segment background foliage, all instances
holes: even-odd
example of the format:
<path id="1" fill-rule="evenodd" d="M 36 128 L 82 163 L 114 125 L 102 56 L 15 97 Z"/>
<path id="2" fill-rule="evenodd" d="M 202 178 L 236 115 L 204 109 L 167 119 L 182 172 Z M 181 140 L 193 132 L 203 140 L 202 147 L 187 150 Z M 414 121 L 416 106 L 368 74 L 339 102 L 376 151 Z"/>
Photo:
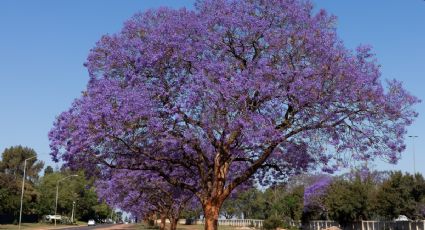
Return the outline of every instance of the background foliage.
<path id="1" fill-rule="evenodd" d="M 87 179 L 85 175 L 81 172 L 72 172 L 67 169 L 55 170 L 50 166 L 45 167 L 43 175 L 44 163 L 34 158 L 27 161 L 25 184 L 25 189 L 23 201 L 23 222 L 29 221 L 33 222 L 41 220 L 43 215 L 54 215 L 56 189 L 57 181 L 67 176 L 74 174 L 78 174 L 80 176 L 70 178 L 60 182 L 58 196 L 58 205 L 57 214 L 71 217 L 73 202 L 75 202 L 75 218 L 84 221 L 91 219 L 101 220 L 111 216 L 112 209 L 104 203 L 99 201 L 93 185 L 93 179 Z M 4 150 L 0 163 L 0 223 L 17 223 L 19 217 L 20 201 L 24 160 L 37 155 L 33 149 L 20 146 L 14 146 Z"/>

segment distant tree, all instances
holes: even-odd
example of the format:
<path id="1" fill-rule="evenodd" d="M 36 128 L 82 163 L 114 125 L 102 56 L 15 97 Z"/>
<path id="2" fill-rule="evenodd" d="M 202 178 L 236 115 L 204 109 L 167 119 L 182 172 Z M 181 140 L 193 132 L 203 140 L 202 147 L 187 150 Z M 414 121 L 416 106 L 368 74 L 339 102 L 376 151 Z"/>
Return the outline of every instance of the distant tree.
<path id="1" fill-rule="evenodd" d="M 49 173 L 51 174 L 46 174 L 42 177 L 40 179 L 36 187 L 39 193 L 39 200 L 37 204 L 37 211 L 39 215 L 54 215 L 55 203 L 56 187 L 56 183 L 61 177 L 62 176 L 58 173 Z M 59 203 L 59 208 L 61 204 L 62 203 Z"/>
<path id="2" fill-rule="evenodd" d="M 25 190 L 23 204 L 23 214 L 32 214 L 36 212 L 35 204 L 37 203 L 38 198 L 38 194 L 35 190 L 34 185 L 37 181 L 39 173 L 43 167 L 44 163 L 41 161 L 37 161 L 37 153 L 32 149 L 27 147 L 17 146 L 12 146 L 14 147 L 6 148 L 2 154 L 2 159 L 0 162 L 0 214 L 11 216 L 16 220 L 18 219 L 18 214 L 19 214 L 22 180 L 24 169 L 24 161 L 31 157 L 35 157 L 27 161 L 26 167 Z"/>
<path id="3" fill-rule="evenodd" d="M 418 173 L 414 175 L 414 187 L 412 192 L 413 200 L 414 198 L 416 204 L 414 216 L 414 219 L 424 219 L 425 217 L 425 180 L 422 174 Z"/>
<path id="4" fill-rule="evenodd" d="M 304 187 L 300 185 L 295 186 L 281 185 L 277 185 L 262 191 L 255 187 L 240 191 L 240 192 L 232 196 L 225 201 L 221 210 L 221 214 L 228 219 L 239 216 L 248 219 L 269 219 L 270 226 L 274 226 L 276 222 L 275 219 L 280 219 L 279 223 L 285 224 L 292 220 L 300 220 L 303 212 L 303 201 Z"/>
<path id="5" fill-rule="evenodd" d="M 92 209 L 94 210 L 95 214 L 95 219 L 99 220 L 103 220 L 108 218 L 108 216 L 110 216 L 112 210 L 104 201 L 100 203 L 93 206 Z"/>
<path id="6" fill-rule="evenodd" d="M 303 202 L 304 206 L 302 218 L 304 222 L 310 220 L 324 219 L 328 219 L 328 210 L 325 203 L 325 198 L 327 194 L 329 186 L 331 185 L 333 178 L 327 175 L 322 175 L 317 177 L 316 177 L 315 181 L 309 185 L 306 186 L 304 191 Z"/>
<path id="7" fill-rule="evenodd" d="M 407 174 L 403 175 L 399 170 L 391 173 L 389 178 L 382 185 L 377 192 L 376 203 L 376 212 L 385 219 L 392 219 L 397 217 L 400 215 L 405 215 L 412 219 L 423 217 L 423 212 L 422 208 L 425 200 L 425 182 L 423 176 L 419 174 L 414 175 Z"/>
<path id="8" fill-rule="evenodd" d="M 245 219 L 265 219 L 266 217 L 266 207 L 265 200 L 263 194 L 259 189 L 255 188 L 252 188 L 247 190 L 240 193 L 237 197 L 235 204 L 238 208 Z"/>
<path id="9" fill-rule="evenodd" d="M 302 186 L 298 186 L 293 189 L 286 194 L 281 201 L 283 204 L 283 209 L 282 211 L 283 217 L 290 218 L 291 220 L 295 220 L 297 221 L 301 220 L 303 209 L 303 201 L 304 187 Z"/>
<path id="10" fill-rule="evenodd" d="M 265 202 L 266 209 L 264 210 L 264 214 L 267 221 L 267 226 L 271 228 L 282 227 L 286 228 L 290 227 L 289 223 L 294 220 L 300 220 L 303 210 L 303 202 L 304 188 L 301 186 L 296 187 L 288 186 L 284 184 L 273 186 L 265 190 L 263 194 Z"/>
<path id="11" fill-rule="evenodd" d="M 54 172 L 53 168 L 51 166 L 47 166 L 44 171 L 44 175 L 50 174 Z"/>
<path id="12" fill-rule="evenodd" d="M 117 212 L 116 213 L 116 220 L 118 221 L 122 221 L 123 219 L 123 212 L 119 211 Z"/>
<path id="13" fill-rule="evenodd" d="M 183 210 L 191 209 L 194 205 L 195 208 L 200 206 L 199 202 L 193 198 L 195 198 L 190 192 L 171 186 L 160 177 L 145 177 L 145 174 L 139 172 L 127 170 L 120 170 L 109 177 L 109 180 L 100 180 L 96 182 L 97 192 L 102 200 L 103 199 L 110 205 L 125 211 L 133 215 L 146 219 L 153 214 L 158 215 L 161 220 L 160 229 L 165 229 L 165 219 L 168 218 L 170 222 L 170 230 L 176 230 L 178 221 Z M 128 184 L 133 185 L 129 189 Z"/>
<path id="14" fill-rule="evenodd" d="M 351 181 L 340 178 L 334 180 L 327 190 L 324 201 L 327 210 L 328 216 L 331 219 L 339 222 L 343 226 L 354 221 L 367 220 L 373 219 L 374 215 L 372 212 L 376 187 L 374 183 L 370 180 L 363 180 L 359 174 Z"/>
<path id="15" fill-rule="evenodd" d="M 73 202 L 75 202 L 75 207 L 76 219 L 87 221 L 89 219 L 105 219 L 111 211 L 109 207 L 105 207 L 100 201 L 94 190 L 93 184 L 93 180 L 86 179 L 83 173 L 79 172 L 77 177 L 73 177 L 59 183 L 58 204 L 58 208 L 57 210 L 58 214 L 70 216 L 72 210 Z M 56 187 L 59 180 L 65 177 L 76 173 L 65 170 L 64 170 L 46 174 L 42 177 L 36 187 L 39 194 L 39 201 L 37 204 L 37 211 L 39 215 L 53 214 L 55 210 Z"/>
<path id="16" fill-rule="evenodd" d="M 45 163 L 36 159 L 37 153 L 32 149 L 27 147 L 17 146 L 12 146 L 14 147 L 6 148 L 2 154 L 2 160 L 0 164 L 0 172 L 7 174 L 12 175 L 16 178 L 22 178 L 24 169 L 24 160 L 32 157 L 36 157 L 27 161 L 26 172 L 26 179 L 33 183 L 38 177 L 39 172 L 41 171 Z"/>
<path id="17" fill-rule="evenodd" d="M 233 197 L 229 197 L 223 204 L 222 208 L 221 209 L 221 215 L 225 217 L 227 219 L 231 219 L 235 217 L 241 216 L 242 211 L 238 209 L 238 204 L 237 204 L 240 200 L 237 199 Z"/>
<path id="18" fill-rule="evenodd" d="M 0 173 L 0 215 L 8 215 L 15 216 L 16 219 L 17 210 L 19 210 L 19 206 L 20 192 L 21 185 L 20 184 L 13 175 L 6 174 L 2 173 Z M 27 196 L 25 196 L 25 202 L 26 204 L 29 200 Z"/>

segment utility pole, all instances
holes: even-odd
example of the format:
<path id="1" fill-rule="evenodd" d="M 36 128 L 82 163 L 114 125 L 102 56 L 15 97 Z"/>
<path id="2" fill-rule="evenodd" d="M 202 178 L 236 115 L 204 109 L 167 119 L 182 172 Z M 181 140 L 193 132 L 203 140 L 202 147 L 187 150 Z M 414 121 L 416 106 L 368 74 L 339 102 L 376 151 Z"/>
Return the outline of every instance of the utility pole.
<path id="1" fill-rule="evenodd" d="M 412 136 L 407 136 L 411 138 L 412 138 L 412 142 L 413 158 L 413 176 L 415 176 L 416 172 L 416 167 L 415 152 L 415 138 L 418 138 L 418 136 L 414 135 L 410 135 Z"/>
<path id="2" fill-rule="evenodd" d="M 24 160 L 24 170 L 23 174 L 22 187 L 20 203 L 20 210 L 19 221 L 19 225 L 18 229 L 20 230 L 21 228 L 22 209 L 23 199 L 24 189 L 26 174 L 26 164 L 27 160 L 29 160 L 34 158 L 37 156 L 33 156 L 33 157 L 28 158 Z"/>
<path id="3" fill-rule="evenodd" d="M 113 217 L 114 211 L 113 207 L 111 210 L 111 222 L 114 223 Z"/>
<path id="4" fill-rule="evenodd" d="M 64 180 L 71 177 L 76 177 L 79 175 L 72 175 L 68 176 L 57 181 L 56 192 L 55 211 L 54 220 L 55 228 L 56 226 L 57 218 L 56 214 L 57 216 L 57 211 L 58 197 L 59 183 Z"/>
<path id="5" fill-rule="evenodd" d="M 73 201 L 72 207 L 71 222 L 72 223 L 74 223 L 74 215 L 75 203 L 77 202 Z"/>

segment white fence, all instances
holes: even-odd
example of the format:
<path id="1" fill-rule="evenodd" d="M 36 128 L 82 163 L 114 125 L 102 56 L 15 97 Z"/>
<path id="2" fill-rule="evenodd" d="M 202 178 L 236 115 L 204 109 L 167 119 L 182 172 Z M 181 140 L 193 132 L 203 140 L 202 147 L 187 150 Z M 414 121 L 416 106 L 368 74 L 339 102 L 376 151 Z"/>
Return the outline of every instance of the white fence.
<path id="1" fill-rule="evenodd" d="M 222 220 L 218 220 L 218 225 L 222 226 L 226 226 L 245 227 L 249 227 L 249 226 L 258 228 L 262 228 L 263 224 L 263 220 L 249 219 L 220 219 Z"/>
<path id="2" fill-rule="evenodd" d="M 244 227 L 249 227 L 262 228 L 263 226 L 263 220 L 251 219 L 219 219 L 218 221 L 218 225 L 221 226 L 225 226 Z M 203 219 L 201 220 L 197 220 L 192 223 L 196 224 L 200 224 L 202 225 L 204 224 L 204 220 Z"/>
<path id="3" fill-rule="evenodd" d="M 178 222 L 178 224 L 185 224 L 187 223 L 186 220 L 187 219 L 179 219 Z M 161 223 L 161 219 L 156 219 L 155 222 L 155 224 L 159 224 Z M 169 221 L 171 220 L 167 219 L 166 218 L 165 223 L 169 224 L 171 222 Z"/>
<path id="4" fill-rule="evenodd" d="M 425 221 L 423 220 L 421 221 L 396 221 L 398 222 L 392 221 L 362 221 L 358 223 L 362 225 L 357 229 L 362 230 L 425 230 Z"/>
<path id="5" fill-rule="evenodd" d="M 311 221 L 307 223 L 302 225 L 301 229 L 306 230 L 321 230 L 329 228 L 335 226 L 340 228 L 344 230 L 425 230 L 425 219 L 420 221 L 361 221 L 349 224 L 349 225 L 342 227 L 335 221 Z M 245 227 L 254 227 L 260 229 L 263 227 L 264 220 L 252 219 L 218 219 L 218 225 L 222 226 Z M 178 224 L 191 224 L 204 225 L 204 219 L 190 221 L 190 223 L 184 219 L 180 219 Z M 289 224 L 292 226 L 300 226 L 302 223 L 295 221 Z M 156 223 L 159 224 L 161 220 L 156 220 Z M 167 223 L 169 223 L 167 218 Z"/>
<path id="6" fill-rule="evenodd" d="M 320 230 L 328 228 L 334 226 L 338 227 L 344 230 L 425 230 L 425 219 L 420 221 L 362 221 L 349 224 L 347 226 L 341 227 L 337 222 L 333 221 L 311 221 L 307 224 L 303 225 L 302 229 L 307 230 Z"/>
<path id="7" fill-rule="evenodd" d="M 318 220 L 320 221 L 311 221 L 306 224 L 303 224 L 302 229 L 309 230 L 320 230 L 328 228 L 333 226 L 340 227 L 338 223 L 334 221 L 324 221 Z"/>

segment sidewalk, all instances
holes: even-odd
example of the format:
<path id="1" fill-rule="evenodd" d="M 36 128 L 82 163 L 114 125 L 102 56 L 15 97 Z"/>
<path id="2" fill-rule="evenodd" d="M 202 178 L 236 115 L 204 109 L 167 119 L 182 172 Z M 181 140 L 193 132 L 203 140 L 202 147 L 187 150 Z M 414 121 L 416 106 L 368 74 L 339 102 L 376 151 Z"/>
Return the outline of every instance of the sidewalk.
<path id="1" fill-rule="evenodd" d="M 133 230 L 137 229 L 137 226 L 133 224 L 118 224 L 120 225 L 115 225 L 110 227 L 100 228 L 96 228 L 96 230 L 98 229 L 101 230 Z"/>

